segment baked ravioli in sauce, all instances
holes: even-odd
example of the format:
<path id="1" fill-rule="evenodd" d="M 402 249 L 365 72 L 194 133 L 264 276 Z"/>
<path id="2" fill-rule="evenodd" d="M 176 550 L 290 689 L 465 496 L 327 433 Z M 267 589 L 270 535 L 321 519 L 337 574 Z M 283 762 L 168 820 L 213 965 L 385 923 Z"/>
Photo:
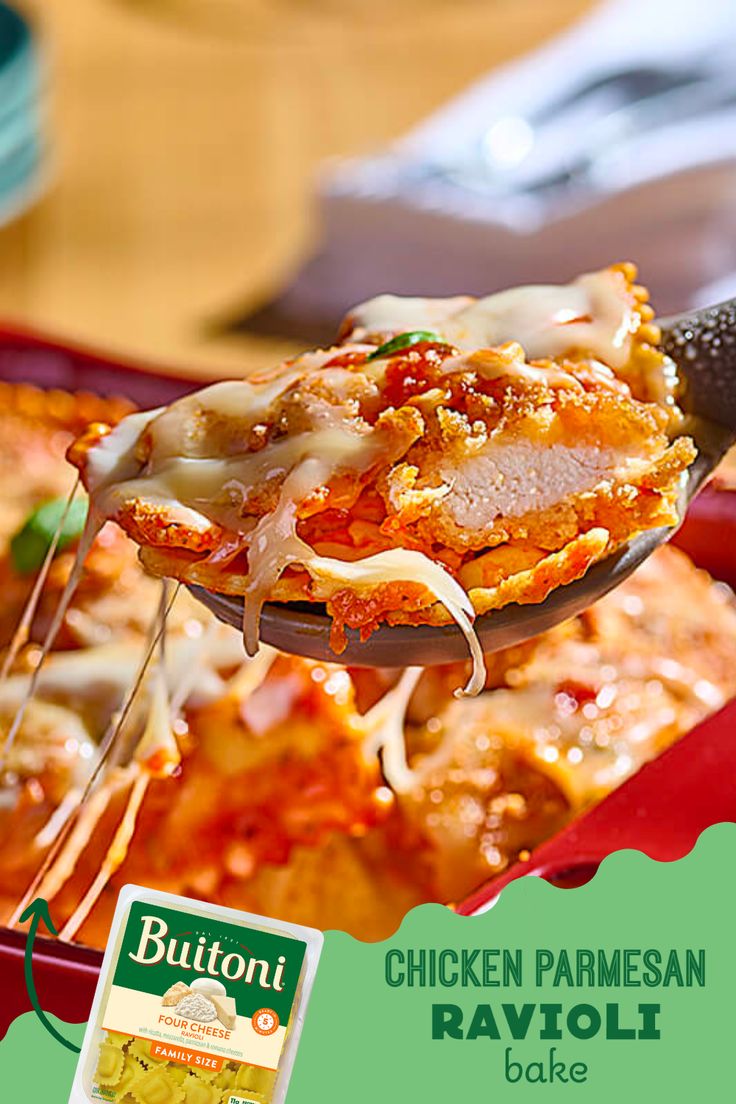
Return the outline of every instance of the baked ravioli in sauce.
<path id="1" fill-rule="evenodd" d="M 173 592 L 140 569 L 134 544 L 113 523 L 104 526 L 85 558 L 84 570 L 0 774 L 0 924 L 17 926 L 29 899 L 49 899 L 62 938 L 105 948 L 119 890 L 129 882 L 374 940 L 390 935 L 413 904 L 458 901 L 548 838 L 736 694 L 736 607 L 731 593 L 670 545 L 658 549 L 629 579 L 584 613 L 519 646 L 488 656 L 486 685 L 478 697 L 456 700 L 452 692 L 467 675 L 466 663 L 402 673 L 319 663 L 267 649 L 247 661 L 239 638 L 181 588 L 166 620 L 166 644 L 147 671 L 124 730 L 117 729 L 123 708 L 160 621 L 162 591 Z M 33 618 L 23 621 L 43 558 L 18 560 L 17 540 L 53 499 L 62 503 L 72 481 L 62 453 L 91 420 L 115 424 L 130 408 L 89 395 L 74 395 L 0 382 L 0 588 L 0 653 L 9 670 L 0 690 L 0 745 L 4 742 L 39 666 L 39 653 L 75 565 L 76 541 L 55 556 Z M 636 394 L 658 354 L 638 353 Z M 24 644 L 9 664 L 19 624 L 25 625 Z M 115 756 L 105 759 L 108 734 L 118 730 Z M 728 484 L 733 459 L 717 473 L 718 485 Z M 92 775 L 99 775 L 99 787 L 81 798 Z M 123 1035 L 113 1042 L 132 1052 Z"/>

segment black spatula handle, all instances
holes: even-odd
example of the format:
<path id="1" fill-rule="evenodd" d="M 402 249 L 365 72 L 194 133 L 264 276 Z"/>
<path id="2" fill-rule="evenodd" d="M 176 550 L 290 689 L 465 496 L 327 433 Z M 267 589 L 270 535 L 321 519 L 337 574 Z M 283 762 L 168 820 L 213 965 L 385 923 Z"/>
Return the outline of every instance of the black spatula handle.
<path id="1" fill-rule="evenodd" d="M 686 385 L 684 404 L 689 412 L 724 426 L 736 433 L 736 298 L 720 304 L 688 313 L 661 323 L 664 349 L 674 360 Z"/>

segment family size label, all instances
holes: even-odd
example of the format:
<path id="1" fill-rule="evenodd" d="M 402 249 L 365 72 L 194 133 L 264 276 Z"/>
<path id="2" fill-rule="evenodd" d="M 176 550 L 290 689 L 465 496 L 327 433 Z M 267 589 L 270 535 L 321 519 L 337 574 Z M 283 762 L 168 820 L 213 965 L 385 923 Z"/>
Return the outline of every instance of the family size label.
<path id="1" fill-rule="evenodd" d="M 219 1072 L 226 1063 L 244 1063 L 267 1070 L 277 1069 L 299 983 L 307 945 L 298 939 L 142 901 L 134 901 L 129 908 L 110 991 L 101 1016 L 104 1031 L 134 1038 L 152 1061 L 170 1062 L 206 1072 Z M 236 1104 L 249 1099 L 233 1095 Z"/>

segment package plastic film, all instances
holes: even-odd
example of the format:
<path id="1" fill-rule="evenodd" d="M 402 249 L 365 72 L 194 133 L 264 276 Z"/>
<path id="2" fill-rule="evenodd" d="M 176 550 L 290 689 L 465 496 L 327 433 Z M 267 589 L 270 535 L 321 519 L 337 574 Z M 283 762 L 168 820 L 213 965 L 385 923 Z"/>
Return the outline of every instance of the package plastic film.
<path id="1" fill-rule="evenodd" d="M 70 1098 L 70 1104 L 89 1104 L 99 1101 L 121 1104 L 279 1104 L 284 1100 L 324 939 L 319 931 L 135 886 L 127 886 L 121 891 Z"/>

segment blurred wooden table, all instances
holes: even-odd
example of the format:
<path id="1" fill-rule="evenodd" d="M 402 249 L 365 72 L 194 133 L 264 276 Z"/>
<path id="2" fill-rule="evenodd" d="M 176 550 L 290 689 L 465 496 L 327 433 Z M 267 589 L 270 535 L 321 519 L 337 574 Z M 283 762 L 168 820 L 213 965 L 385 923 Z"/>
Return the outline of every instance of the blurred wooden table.
<path id="1" fill-rule="evenodd" d="M 257 302 L 286 278 L 311 245 L 310 188 L 316 169 L 326 157 L 366 151 L 397 136 L 477 76 L 562 28 L 590 5 L 586 0 L 68 0 L 37 0 L 32 7 L 45 34 L 50 64 L 49 127 L 52 151 L 51 188 L 46 198 L 22 219 L 0 231 L 0 316 L 112 349 L 195 371 L 230 372 L 269 362 L 290 346 L 268 338 L 214 336 L 214 321 Z"/>

